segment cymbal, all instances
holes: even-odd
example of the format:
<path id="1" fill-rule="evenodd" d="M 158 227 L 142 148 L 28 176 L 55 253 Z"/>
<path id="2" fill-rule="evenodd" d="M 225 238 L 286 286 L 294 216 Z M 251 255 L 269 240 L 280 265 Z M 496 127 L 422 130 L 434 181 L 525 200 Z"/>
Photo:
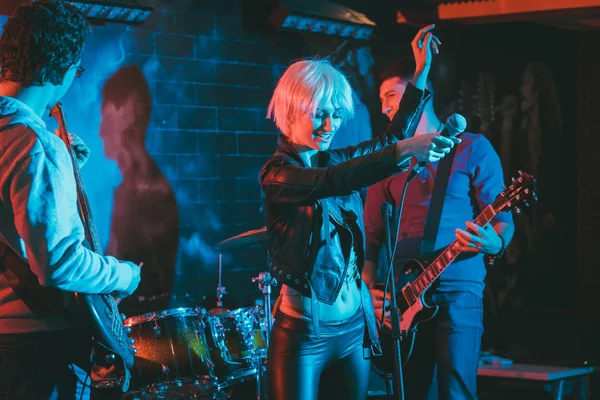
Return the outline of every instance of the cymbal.
<path id="1" fill-rule="evenodd" d="M 229 238 L 217 243 L 214 248 L 221 249 L 231 249 L 244 247 L 253 245 L 258 244 L 265 244 L 267 241 L 267 236 L 266 227 L 262 227 L 262 228 L 245 232 Z"/>

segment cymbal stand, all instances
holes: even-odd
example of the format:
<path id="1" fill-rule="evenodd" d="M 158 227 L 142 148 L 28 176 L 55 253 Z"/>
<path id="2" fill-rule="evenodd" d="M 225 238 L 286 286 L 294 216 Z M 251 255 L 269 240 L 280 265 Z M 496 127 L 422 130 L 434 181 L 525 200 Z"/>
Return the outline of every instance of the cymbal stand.
<path id="1" fill-rule="evenodd" d="M 227 294 L 226 288 L 222 285 L 222 253 L 219 253 L 218 260 L 218 283 L 216 291 L 217 300 L 216 305 L 217 309 L 222 309 L 223 307 L 222 297 L 226 294 Z"/>
<path id="2" fill-rule="evenodd" d="M 272 324 L 271 295 L 272 291 L 271 288 L 278 285 L 276 278 L 272 277 L 269 272 L 260 272 L 258 276 L 252 278 L 252 282 L 258 282 L 258 286 L 264 297 L 265 332 L 265 342 L 267 349 L 268 349 Z M 256 379 L 257 385 L 257 400 L 266 399 L 265 374 L 265 359 L 259 356 Z"/>
<path id="3" fill-rule="evenodd" d="M 270 332 L 273 324 L 271 310 L 271 295 L 272 291 L 271 288 L 278 285 L 276 278 L 272 277 L 269 272 L 260 272 L 258 277 L 251 278 L 253 282 L 258 282 L 258 288 L 262 291 L 264 298 L 265 321 L 266 323 L 266 344 L 268 348 Z"/>

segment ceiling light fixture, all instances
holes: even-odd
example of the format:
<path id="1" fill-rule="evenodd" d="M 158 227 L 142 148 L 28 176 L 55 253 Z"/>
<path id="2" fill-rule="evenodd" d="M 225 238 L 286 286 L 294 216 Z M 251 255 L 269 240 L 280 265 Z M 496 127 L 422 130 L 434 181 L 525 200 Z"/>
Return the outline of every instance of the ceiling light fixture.
<path id="1" fill-rule="evenodd" d="M 275 7 L 268 18 L 274 26 L 283 30 L 302 31 L 341 37 L 346 39 L 369 40 L 374 34 L 376 24 L 361 13 L 336 3 L 325 1 L 287 0 L 281 0 Z"/>
<path id="2" fill-rule="evenodd" d="M 133 1 L 121 2 L 79 0 L 77 1 L 66 1 L 66 3 L 73 5 L 81 11 L 85 17 L 93 21 L 106 22 L 115 22 L 129 24 L 142 24 L 148 19 L 154 8 L 140 5 Z"/>

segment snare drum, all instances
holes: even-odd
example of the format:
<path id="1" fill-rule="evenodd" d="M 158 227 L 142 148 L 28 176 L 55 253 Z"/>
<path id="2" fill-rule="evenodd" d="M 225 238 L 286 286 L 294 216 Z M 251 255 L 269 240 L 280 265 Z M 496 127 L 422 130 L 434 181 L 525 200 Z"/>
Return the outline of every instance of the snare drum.
<path id="1" fill-rule="evenodd" d="M 125 320 L 124 326 L 131 329 L 129 337 L 134 339 L 137 352 L 132 373 L 131 391 L 126 394 L 128 398 L 184 398 L 212 392 L 215 386 L 210 358 L 210 354 L 205 337 L 205 324 L 202 316 L 204 311 L 199 308 L 176 308 L 132 317 Z"/>
<path id="2" fill-rule="evenodd" d="M 242 381 L 247 377 L 255 375 L 257 371 L 257 367 L 266 357 L 266 345 L 264 325 L 264 317 L 261 307 L 255 307 L 243 308 L 215 315 L 206 315 L 206 337 L 214 367 L 215 376 L 219 379 L 219 387 L 226 387 Z"/>

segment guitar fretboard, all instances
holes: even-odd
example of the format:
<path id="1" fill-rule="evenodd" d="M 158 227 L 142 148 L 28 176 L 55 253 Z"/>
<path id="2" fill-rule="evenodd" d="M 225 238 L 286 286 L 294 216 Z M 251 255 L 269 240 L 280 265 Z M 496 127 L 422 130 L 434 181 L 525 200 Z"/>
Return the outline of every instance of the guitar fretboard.
<path id="1" fill-rule="evenodd" d="M 451 263 L 457 257 L 463 252 L 454 248 L 459 240 L 455 240 L 419 275 L 411 285 L 411 288 L 415 299 L 419 297 L 439 276 Z M 497 214 L 495 211 L 495 202 L 487 207 L 475 218 L 474 223 L 481 226 L 485 226 Z M 467 232 L 474 234 L 474 232 L 468 227 Z"/>

